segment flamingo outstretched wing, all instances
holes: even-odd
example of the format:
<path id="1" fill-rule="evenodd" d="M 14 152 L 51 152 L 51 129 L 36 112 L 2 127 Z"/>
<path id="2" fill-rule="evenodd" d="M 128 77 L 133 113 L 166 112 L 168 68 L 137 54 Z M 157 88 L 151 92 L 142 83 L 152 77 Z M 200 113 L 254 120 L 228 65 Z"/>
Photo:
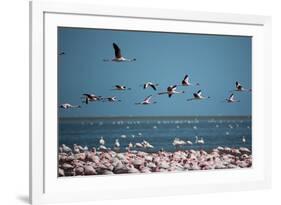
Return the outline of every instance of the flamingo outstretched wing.
<path id="1" fill-rule="evenodd" d="M 150 100 L 152 97 L 152 95 L 147 96 L 144 100 L 145 101 L 150 101 Z"/>
<path id="2" fill-rule="evenodd" d="M 115 52 L 115 57 L 117 58 L 121 58 L 122 57 L 121 53 L 121 49 L 116 45 L 118 44 L 113 43 L 113 47 Z"/>

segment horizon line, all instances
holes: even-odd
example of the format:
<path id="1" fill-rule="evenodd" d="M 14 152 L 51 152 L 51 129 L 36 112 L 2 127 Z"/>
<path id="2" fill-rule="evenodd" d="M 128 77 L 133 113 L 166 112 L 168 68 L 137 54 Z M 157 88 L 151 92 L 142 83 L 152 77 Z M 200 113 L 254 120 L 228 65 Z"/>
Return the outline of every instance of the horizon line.
<path id="1" fill-rule="evenodd" d="M 251 115 L 191 115 L 189 116 L 177 115 L 153 116 L 133 116 L 130 115 L 126 116 L 70 116 L 58 117 L 58 119 L 65 119 L 74 118 L 72 119 L 87 118 L 91 119 L 95 118 L 97 119 L 108 118 L 145 118 L 223 118 L 249 118 L 253 116 Z"/>

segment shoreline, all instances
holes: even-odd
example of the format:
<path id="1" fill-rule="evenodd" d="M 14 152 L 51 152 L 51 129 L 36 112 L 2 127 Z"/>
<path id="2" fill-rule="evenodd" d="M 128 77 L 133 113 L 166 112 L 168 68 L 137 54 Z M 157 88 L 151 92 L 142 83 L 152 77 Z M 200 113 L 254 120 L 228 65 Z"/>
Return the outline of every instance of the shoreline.
<path id="1" fill-rule="evenodd" d="M 191 116 L 180 115 L 178 116 L 93 116 L 85 116 L 77 117 L 69 116 L 59 117 L 57 118 L 61 121 L 75 121 L 82 120 L 87 121 L 114 120 L 148 120 L 146 119 L 155 120 L 187 120 L 202 119 L 200 120 L 211 119 L 218 120 L 223 119 L 238 120 L 243 119 L 247 120 L 252 119 L 252 115 L 225 115 L 220 116 L 216 115 L 204 116 L 206 115 L 199 116 L 195 116 L 197 115 Z"/>
<path id="2" fill-rule="evenodd" d="M 58 154 L 58 177 L 94 175 L 112 175 L 117 174 L 140 173 L 165 172 L 176 172 L 183 171 L 204 170 L 225 169 L 248 168 L 252 167 L 252 154 L 250 150 L 244 147 L 236 148 L 222 147 L 218 147 L 210 151 L 189 149 L 172 152 L 160 151 L 151 153 L 133 150 L 125 152 L 116 152 L 111 150 L 107 151 L 96 151 L 96 149 L 90 150 L 77 150 L 74 154 L 71 149 L 60 150 Z"/>

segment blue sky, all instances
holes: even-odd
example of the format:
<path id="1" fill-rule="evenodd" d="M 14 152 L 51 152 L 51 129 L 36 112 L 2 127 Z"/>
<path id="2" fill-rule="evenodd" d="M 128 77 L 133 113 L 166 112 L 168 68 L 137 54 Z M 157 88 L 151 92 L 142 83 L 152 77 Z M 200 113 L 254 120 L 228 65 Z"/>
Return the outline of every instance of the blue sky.
<path id="1" fill-rule="evenodd" d="M 231 104 L 221 102 L 230 95 L 229 91 L 235 89 L 235 81 L 239 81 L 247 88 L 251 87 L 251 70 L 252 65 L 251 58 L 251 37 L 167 33 L 122 31 L 74 28 L 58 28 L 58 51 L 66 54 L 59 56 L 58 73 L 58 80 L 59 90 L 58 103 L 81 104 L 81 97 L 83 93 L 91 93 L 104 96 L 116 96 L 123 101 L 116 103 L 93 102 L 87 105 L 83 104 L 81 109 L 59 110 L 59 117 L 75 117 L 116 116 L 131 116 L 204 115 L 251 115 L 251 93 L 236 93 L 236 98 L 242 102 Z M 175 95 L 169 98 L 165 95 L 157 96 L 153 98 L 158 103 L 147 106 L 134 105 L 149 95 L 154 95 L 158 92 L 165 91 L 169 85 L 180 84 L 185 74 L 189 74 L 191 83 L 200 83 L 200 86 L 178 87 L 178 90 L 185 90 L 184 94 Z M 117 43 L 121 50 L 124 57 L 138 59 L 134 62 L 126 63 L 104 62 L 105 58 L 110 59 L 114 57 L 113 42 Z M 203 95 L 212 97 L 204 101 L 186 101 L 195 92 L 201 88 Z M 159 84 L 157 92 L 150 89 L 144 90 L 139 86 L 148 80 Z M 123 92 L 115 91 L 111 88 L 117 84 L 123 84 L 133 89 Z"/>

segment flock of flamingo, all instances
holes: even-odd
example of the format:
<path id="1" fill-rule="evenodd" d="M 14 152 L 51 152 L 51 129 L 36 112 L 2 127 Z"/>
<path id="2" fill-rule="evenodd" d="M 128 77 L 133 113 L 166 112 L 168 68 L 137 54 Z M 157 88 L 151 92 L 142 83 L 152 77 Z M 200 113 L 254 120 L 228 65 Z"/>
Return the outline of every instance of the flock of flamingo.
<path id="1" fill-rule="evenodd" d="M 176 94 L 182 94 L 186 91 L 178 91 L 177 88 L 181 86 L 186 87 L 195 85 L 196 86 L 200 86 L 200 83 L 192 84 L 190 81 L 189 75 L 186 74 L 180 84 L 171 85 L 167 87 L 166 91 L 159 92 L 155 95 L 150 95 L 145 97 L 143 101 L 135 103 L 137 105 L 147 105 L 154 104 L 157 102 L 152 100 L 153 97 L 159 95 L 166 95 L 170 98 Z M 122 101 L 118 99 L 117 96 L 110 96 L 106 97 L 89 93 L 84 93 L 82 99 L 82 103 L 88 104 L 91 102 L 119 102 Z M 117 62 L 131 62 L 136 61 L 136 58 L 130 59 L 123 57 L 121 53 L 121 50 L 116 43 L 113 43 L 113 47 L 115 52 L 115 57 L 112 59 L 104 59 L 104 62 L 110 62 L 108 61 Z M 235 89 L 230 92 L 232 92 L 229 97 L 224 100 L 225 102 L 230 103 L 236 103 L 241 101 L 236 99 L 235 99 L 233 91 L 242 92 L 251 92 L 251 89 L 245 88 L 237 80 L 235 84 Z M 200 100 L 209 99 L 211 96 L 203 96 L 200 88 L 197 92 L 193 93 L 193 96 L 186 101 Z M 156 91 L 159 84 L 151 82 L 147 82 L 142 85 L 144 90 L 150 88 Z M 73 105 L 69 103 L 64 103 L 59 106 L 62 109 L 81 108 L 81 105 Z M 121 91 L 132 90 L 125 85 L 115 85 L 113 90 Z M 65 55 L 65 52 L 60 52 L 59 55 Z"/>
<path id="2" fill-rule="evenodd" d="M 94 147 L 90 150 L 86 147 L 74 144 L 73 150 L 69 147 L 63 144 L 59 149 L 58 162 L 58 177 L 69 176 L 98 175 L 127 174 L 134 173 L 170 172 L 175 171 L 209 170 L 213 169 L 248 168 L 252 166 L 252 159 L 251 152 L 249 149 L 241 147 L 240 148 L 218 147 L 209 152 L 202 150 L 179 150 L 175 152 L 167 152 L 160 150 L 159 152 L 151 153 L 133 150 L 129 150 L 123 153 L 119 153 L 112 150 L 98 151 Z M 101 145 L 105 143 L 102 138 L 100 140 Z"/>
<path id="3" fill-rule="evenodd" d="M 117 138 L 115 141 L 113 150 L 106 147 L 106 142 L 104 138 L 100 136 L 99 143 L 99 147 L 90 149 L 87 146 L 83 147 L 74 143 L 73 149 L 63 144 L 59 148 L 59 163 L 58 176 L 65 176 L 108 174 L 137 173 L 144 173 L 168 171 L 196 170 L 209 169 L 238 168 L 252 167 L 252 159 L 250 150 L 242 147 L 238 149 L 225 147 L 219 147 L 213 150 L 209 153 L 203 150 L 198 151 L 192 150 L 178 150 L 175 152 L 165 152 L 161 149 L 158 153 L 146 153 L 134 148 L 148 149 L 155 148 L 147 141 L 137 142 L 133 145 L 130 141 L 126 148 L 127 152 L 123 153 L 119 153 L 121 144 Z M 152 100 L 155 96 L 166 95 L 170 98 L 176 94 L 184 94 L 184 90 L 178 91 L 177 87 L 200 86 L 199 83 L 192 84 L 188 75 L 186 74 L 180 83 L 168 86 L 165 91 L 159 92 L 155 95 L 149 95 L 142 101 L 134 103 L 137 105 L 149 105 L 157 103 Z M 83 103 L 88 104 L 92 102 L 122 102 L 115 96 L 102 96 L 89 93 L 84 93 L 81 98 Z M 112 43 L 115 54 L 114 59 L 104 59 L 103 62 L 134 62 L 137 58 L 129 59 L 121 55 L 121 50 L 116 43 Z M 234 92 L 251 92 L 251 89 L 245 88 L 236 80 L 234 91 L 232 90 L 230 96 L 222 101 L 229 103 L 237 103 L 241 101 L 234 97 Z M 194 142 L 182 140 L 176 136 L 171 144 L 177 148 L 184 145 L 192 145 Z M 202 96 L 201 88 L 186 101 L 210 99 L 210 96 Z M 151 89 L 157 92 L 159 84 L 152 82 L 147 82 L 142 85 L 143 89 Z M 81 108 L 81 105 L 73 105 L 69 103 L 63 103 L 58 107 L 65 109 Z M 132 90 L 125 85 L 115 85 L 113 90 L 121 91 Z M 196 137 L 194 144 L 205 144 L 204 139 Z M 244 136 L 241 142 L 245 143 L 246 140 Z M 65 55 L 65 52 L 60 52 L 59 55 Z"/>

